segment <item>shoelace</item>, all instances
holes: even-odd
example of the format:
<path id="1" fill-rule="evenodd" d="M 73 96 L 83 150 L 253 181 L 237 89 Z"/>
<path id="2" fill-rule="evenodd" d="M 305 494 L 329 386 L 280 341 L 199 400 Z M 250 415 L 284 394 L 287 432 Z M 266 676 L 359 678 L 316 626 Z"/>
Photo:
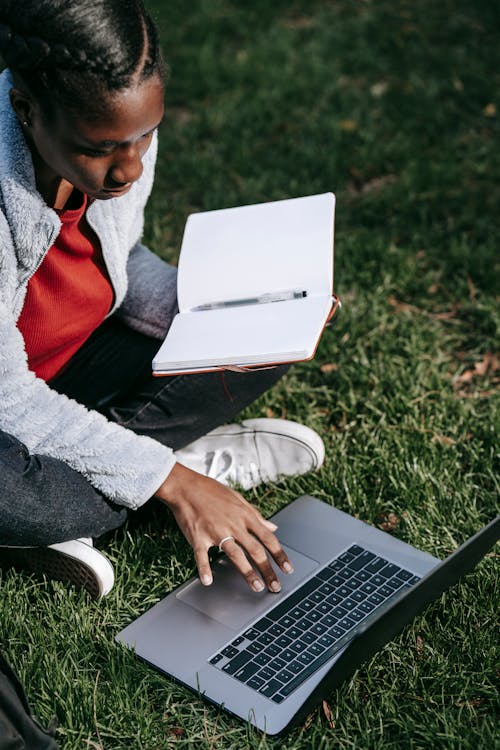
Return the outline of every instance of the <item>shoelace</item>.
<path id="1" fill-rule="evenodd" d="M 251 462 L 247 465 L 241 464 L 237 464 L 233 453 L 227 449 L 220 449 L 213 452 L 208 458 L 208 469 L 207 476 L 216 479 L 221 482 L 238 484 L 244 487 L 248 487 L 255 483 L 259 483 L 261 480 L 259 467 L 255 462 Z"/>

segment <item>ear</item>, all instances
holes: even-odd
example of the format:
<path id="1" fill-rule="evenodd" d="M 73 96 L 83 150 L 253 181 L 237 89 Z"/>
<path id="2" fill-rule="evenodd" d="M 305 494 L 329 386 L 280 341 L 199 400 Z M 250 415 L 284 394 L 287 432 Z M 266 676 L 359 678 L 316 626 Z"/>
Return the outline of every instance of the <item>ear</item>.
<path id="1" fill-rule="evenodd" d="M 31 96 L 15 86 L 9 93 L 11 105 L 17 117 L 24 129 L 31 127 L 32 124 L 36 115 L 37 108 Z"/>

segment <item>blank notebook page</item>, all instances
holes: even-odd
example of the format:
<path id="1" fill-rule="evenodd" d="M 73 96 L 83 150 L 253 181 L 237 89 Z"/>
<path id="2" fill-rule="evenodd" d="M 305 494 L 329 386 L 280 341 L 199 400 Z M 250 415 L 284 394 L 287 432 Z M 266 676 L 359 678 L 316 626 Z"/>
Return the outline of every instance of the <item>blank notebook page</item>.
<path id="1" fill-rule="evenodd" d="M 286 360 L 289 355 L 298 359 L 306 359 L 312 356 L 331 306 L 331 298 L 309 297 L 303 299 L 198 312 L 192 312 L 176 315 L 168 336 L 153 361 L 155 370 L 162 370 L 162 362 L 170 367 L 215 366 L 224 362 L 228 364 L 269 363 Z"/>

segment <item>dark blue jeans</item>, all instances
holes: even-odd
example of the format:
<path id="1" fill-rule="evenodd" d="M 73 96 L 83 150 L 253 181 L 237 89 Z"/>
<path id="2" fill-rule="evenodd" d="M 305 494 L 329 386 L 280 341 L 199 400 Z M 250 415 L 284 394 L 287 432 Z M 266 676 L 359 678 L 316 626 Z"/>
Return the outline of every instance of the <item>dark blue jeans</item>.
<path id="1" fill-rule="evenodd" d="M 147 435 L 176 450 L 188 444 L 220 425 L 227 422 L 274 384 L 288 368 L 280 367 L 242 374 L 229 371 L 160 378 L 151 377 L 151 360 L 161 342 L 131 330 L 118 320 L 111 318 L 99 328 L 76 354 L 65 369 L 49 384 L 56 390 L 104 414 L 107 418 L 143 435 Z M 26 447 L 12 436 L 0 431 L 0 545 L 45 545 L 85 536 L 96 537 L 121 525 L 127 519 L 127 510 L 111 502 L 93 488 L 84 477 L 60 461 L 42 455 L 30 455 Z"/>

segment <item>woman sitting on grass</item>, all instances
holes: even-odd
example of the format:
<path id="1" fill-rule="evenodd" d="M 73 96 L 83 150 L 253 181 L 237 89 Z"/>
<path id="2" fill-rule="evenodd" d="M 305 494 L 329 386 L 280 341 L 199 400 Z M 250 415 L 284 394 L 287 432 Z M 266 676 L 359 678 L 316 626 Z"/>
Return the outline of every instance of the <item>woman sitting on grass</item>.
<path id="1" fill-rule="evenodd" d="M 220 427 L 277 381 L 284 369 L 278 368 L 249 374 L 215 373 L 152 379 L 150 363 L 176 312 L 176 271 L 140 244 L 144 207 L 152 186 L 159 124 L 164 114 L 164 70 L 156 28 L 139 0 L 26 0 L 22 3 L 4 0 L 0 9 L 0 50 L 8 68 L 0 75 L 0 525 L 1 560 L 84 584 L 96 597 L 108 592 L 114 581 L 110 562 L 92 546 L 92 539 L 124 523 L 128 513 L 154 497 L 168 505 L 193 549 L 201 582 L 211 584 L 208 548 L 220 545 L 254 590 L 279 591 L 280 584 L 268 558 L 268 552 L 282 571 L 291 572 L 291 565 L 273 532 L 277 529 L 227 483 L 249 488 L 281 476 L 299 474 L 322 465 L 323 441 L 309 428 L 283 420 L 258 419 Z"/>

